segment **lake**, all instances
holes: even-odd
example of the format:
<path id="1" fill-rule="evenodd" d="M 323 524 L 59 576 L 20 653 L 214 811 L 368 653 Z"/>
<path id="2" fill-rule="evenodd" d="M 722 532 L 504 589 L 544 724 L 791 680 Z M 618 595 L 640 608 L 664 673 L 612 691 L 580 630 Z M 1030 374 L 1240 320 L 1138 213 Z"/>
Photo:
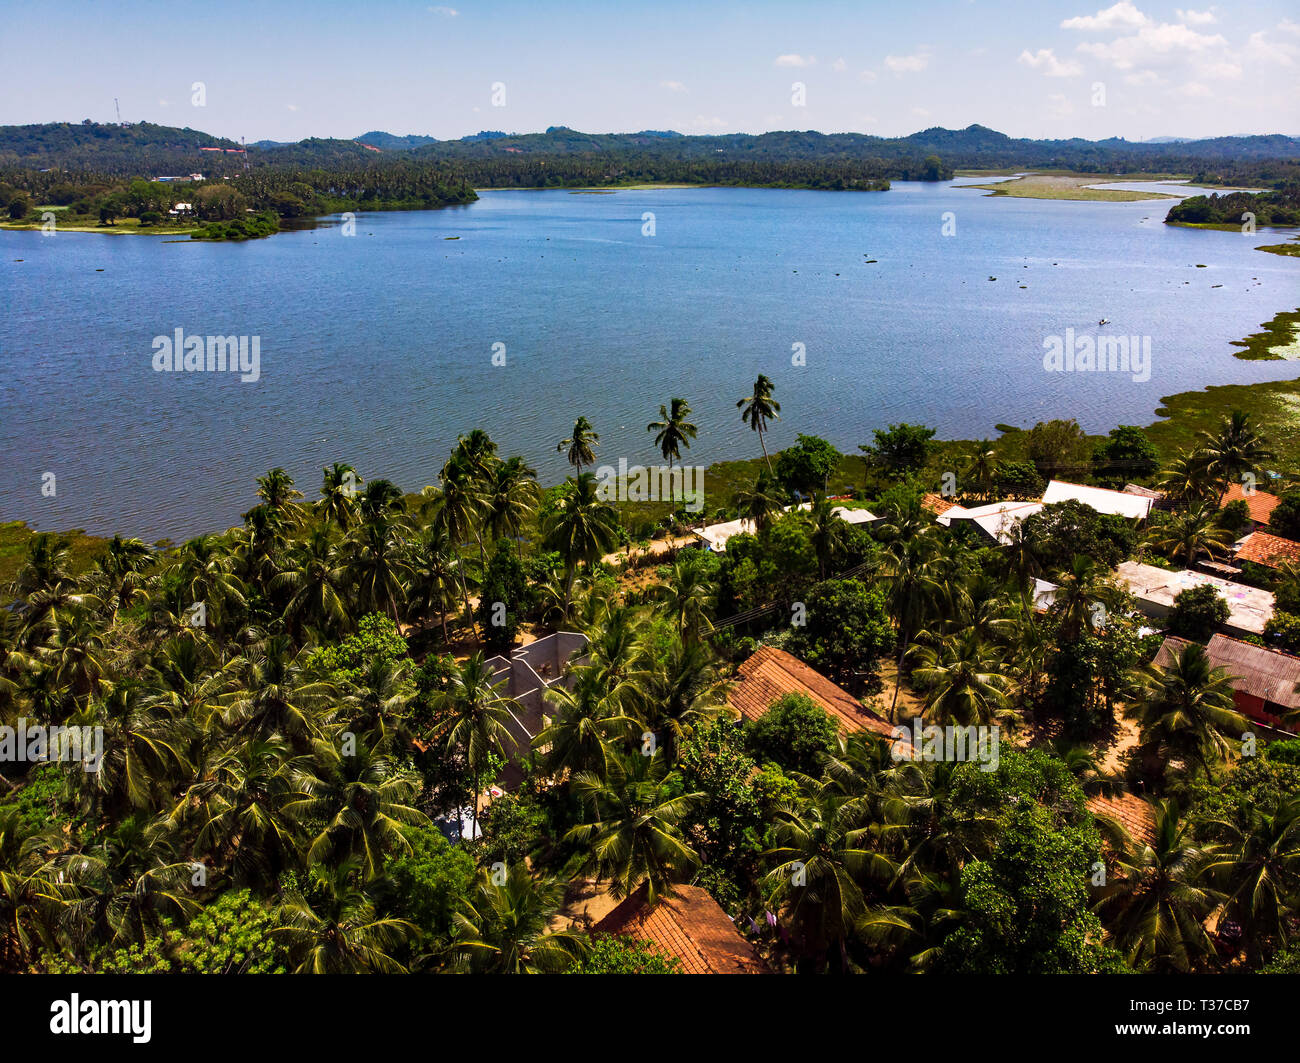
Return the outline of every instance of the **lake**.
<path id="1" fill-rule="evenodd" d="M 673 395 L 689 399 L 699 431 L 690 463 L 755 456 L 760 448 L 734 406 L 760 372 L 772 378 L 783 411 L 768 440 L 774 452 L 802 432 L 822 435 L 849 453 L 890 421 L 924 422 L 947 438 L 994 436 L 994 426 L 1073 416 L 1089 431 L 1151 422 L 1161 396 L 1214 384 L 1295 378 L 1296 363 L 1235 360 L 1229 345 L 1298 303 L 1300 262 L 1252 250 L 1281 236 L 1182 229 L 1161 224 L 1172 200 L 1125 203 L 1041 201 L 988 196 L 957 183 L 898 183 L 887 193 L 688 188 L 577 194 L 561 191 L 495 191 L 463 209 L 358 215 L 354 235 L 335 225 L 236 245 L 92 234 L 0 233 L 6 310 L 0 323 L 0 516 L 38 526 L 176 539 L 233 525 L 254 502 L 255 476 L 284 465 L 310 500 L 318 495 L 321 466 L 340 459 L 412 491 L 432 482 L 459 433 L 482 426 L 506 454 L 523 453 L 549 484 L 566 474 L 557 446 L 580 413 L 601 433 L 601 463 L 658 461 L 646 426 Z M 1111 321 L 1101 332 L 1151 338 L 1149 380 L 1130 372 L 1054 373 L 1043 369 L 1045 339 L 1096 333 L 1101 318 Z M 185 334 L 257 337 L 261 372 L 255 383 L 229 373 L 154 371 L 154 338 Z M 57 476 L 55 498 L 40 492 L 45 472 Z"/>

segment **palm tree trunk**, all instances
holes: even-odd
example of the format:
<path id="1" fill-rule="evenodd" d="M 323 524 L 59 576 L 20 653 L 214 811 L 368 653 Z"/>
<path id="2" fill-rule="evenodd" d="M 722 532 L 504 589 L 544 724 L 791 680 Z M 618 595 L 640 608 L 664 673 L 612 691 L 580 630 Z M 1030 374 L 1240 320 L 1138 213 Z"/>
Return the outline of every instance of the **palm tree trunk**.
<path id="1" fill-rule="evenodd" d="M 907 640 L 904 636 L 900 641 L 900 648 L 897 660 L 895 689 L 891 703 L 889 718 L 891 725 L 895 723 L 896 717 L 896 708 L 901 682 L 904 655 L 906 651 Z"/>
<path id="2" fill-rule="evenodd" d="M 764 432 L 761 428 L 758 431 L 760 442 L 767 465 L 769 474 L 773 473 L 771 461 L 765 445 Z"/>

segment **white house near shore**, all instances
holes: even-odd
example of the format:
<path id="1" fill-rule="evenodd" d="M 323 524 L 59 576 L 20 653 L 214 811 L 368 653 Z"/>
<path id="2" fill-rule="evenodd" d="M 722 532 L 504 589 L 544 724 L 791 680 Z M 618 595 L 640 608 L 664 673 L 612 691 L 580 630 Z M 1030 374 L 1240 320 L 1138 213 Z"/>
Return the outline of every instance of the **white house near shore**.
<path id="1" fill-rule="evenodd" d="M 1043 505 L 1073 500 L 1082 502 L 1100 513 L 1117 515 L 1132 519 L 1146 520 L 1156 499 L 1130 493 L 1052 480 L 1042 496 Z"/>
<path id="2" fill-rule="evenodd" d="M 746 517 L 692 530 L 693 534 L 702 544 L 715 553 L 723 553 L 730 538 L 740 534 L 755 534 L 754 522 Z M 847 523 L 854 525 L 872 523 L 880 519 L 866 509 L 837 506 L 832 511 Z M 784 511 L 788 512 L 793 509 L 806 510 L 811 509 L 811 503 L 803 503 L 797 506 L 784 507 Z"/>

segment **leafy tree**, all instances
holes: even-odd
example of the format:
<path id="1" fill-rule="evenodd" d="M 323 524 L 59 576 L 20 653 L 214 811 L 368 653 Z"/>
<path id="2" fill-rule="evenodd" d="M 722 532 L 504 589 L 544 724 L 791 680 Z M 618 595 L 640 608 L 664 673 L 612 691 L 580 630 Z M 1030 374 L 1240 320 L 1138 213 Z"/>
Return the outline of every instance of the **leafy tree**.
<path id="1" fill-rule="evenodd" d="M 994 478 L 994 485 L 996 492 L 1004 496 L 1020 499 L 1039 498 L 1047 485 L 1031 462 L 1019 461 L 999 461 L 995 467 Z"/>
<path id="2" fill-rule="evenodd" d="M 512 645 L 524 617 L 530 609 L 532 595 L 517 546 L 506 538 L 497 542 L 479 591 L 478 617 L 486 642 L 490 647 L 501 649 Z"/>
<path id="3" fill-rule="evenodd" d="M 1152 476 L 1159 467 L 1157 451 L 1143 430 L 1135 426 L 1121 425 L 1109 431 L 1107 440 L 1099 444 L 1094 452 L 1094 461 L 1099 475 L 1115 481 L 1134 480 Z"/>
<path id="4" fill-rule="evenodd" d="M 1044 570 L 1069 569 L 1076 555 L 1086 556 L 1110 570 L 1131 556 L 1137 541 L 1137 533 L 1131 521 L 1112 515 L 1103 515 L 1080 501 L 1072 499 L 1050 504 L 1021 522 L 1023 538 L 1027 541 Z"/>
<path id="5" fill-rule="evenodd" d="M 436 827 L 414 826 L 404 830 L 412 849 L 391 862 L 387 868 L 388 888 L 381 894 L 392 914 L 402 917 L 420 930 L 425 947 L 437 947 L 451 940 L 455 914 L 470 894 L 476 875 L 474 860 L 465 849 L 451 844 Z"/>
<path id="6" fill-rule="evenodd" d="M 837 470 L 842 459 L 841 453 L 825 439 L 812 435 L 798 434 L 796 445 L 779 452 L 776 465 L 776 477 L 779 483 L 788 490 L 802 493 L 825 492 L 830 475 Z"/>
<path id="7" fill-rule="evenodd" d="M 1071 419 L 1039 422 L 1025 434 L 1025 450 L 1040 475 L 1046 479 L 1085 475 L 1092 468 L 1092 448 L 1085 434 L 1075 420 Z"/>
<path id="8" fill-rule="evenodd" d="M 934 430 L 921 425 L 901 423 L 889 425 L 888 430 L 874 429 L 875 444 L 860 446 L 868 462 L 890 476 L 895 477 L 919 470 L 925 463 L 933 449 Z"/>
<path id="9" fill-rule="evenodd" d="M 335 683 L 358 683 L 375 664 L 399 661 L 408 658 L 408 641 L 399 634 L 397 626 L 391 618 L 378 613 L 369 613 L 359 620 L 356 633 L 335 644 L 322 647 L 310 655 L 305 666 L 329 675 Z"/>
<path id="10" fill-rule="evenodd" d="M 1206 642 L 1217 628 L 1226 622 L 1230 615 L 1230 607 L 1213 585 L 1203 584 L 1178 592 L 1168 617 L 1168 630 L 1170 634 L 1200 642 Z"/>
<path id="11" fill-rule="evenodd" d="M 819 771 L 822 760 L 834 750 L 837 737 L 836 725 L 825 709 L 803 694 L 791 693 L 780 696 L 760 718 L 746 726 L 746 745 L 756 760 L 773 762 L 785 770 L 814 775 Z"/>
<path id="12" fill-rule="evenodd" d="M 1300 540 L 1300 488 L 1293 488 L 1283 493 L 1269 518 L 1269 527 L 1281 535 L 1294 540 Z"/>
<path id="13" fill-rule="evenodd" d="M 892 650 L 895 637 L 883 588 L 852 580 L 828 580 L 813 587 L 806 603 L 806 625 L 796 628 L 787 646 L 789 650 L 838 683 L 851 688 L 861 685 L 861 676 L 874 670 L 875 660 Z"/>

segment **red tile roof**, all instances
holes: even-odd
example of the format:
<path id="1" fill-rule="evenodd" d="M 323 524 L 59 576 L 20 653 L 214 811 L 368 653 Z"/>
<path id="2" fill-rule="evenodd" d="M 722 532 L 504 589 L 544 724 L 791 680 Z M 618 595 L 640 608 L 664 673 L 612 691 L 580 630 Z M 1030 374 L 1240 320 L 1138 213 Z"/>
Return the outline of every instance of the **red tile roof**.
<path id="1" fill-rule="evenodd" d="M 1236 562 L 1251 561 L 1257 564 L 1275 568 L 1286 561 L 1300 561 L 1300 543 L 1264 532 L 1256 531 L 1246 537 L 1235 555 Z"/>
<path id="2" fill-rule="evenodd" d="M 597 923 L 592 932 L 625 935 L 648 941 L 667 954 L 680 959 L 684 974 L 756 974 L 771 972 L 750 943 L 742 936 L 726 913 L 705 890 L 694 886 L 675 886 L 671 896 L 662 897 L 653 907 L 647 903 L 648 889 L 644 884 Z"/>
<path id="3" fill-rule="evenodd" d="M 888 722 L 867 709 L 847 692 L 790 654 L 776 647 L 763 646 L 739 666 L 739 681 L 732 688 L 728 697 L 729 703 L 748 721 L 756 720 L 766 713 L 774 701 L 787 694 L 796 693 L 805 695 L 823 707 L 845 734 L 866 729 L 887 738 L 893 738 L 893 729 Z"/>
<path id="4" fill-rule="evenodd" d="M 1087 801 L 1088 808 L 1096 816 L 1103 816 L 1117 821 L 1134 840 L 1150 844 L 1155 840 L 1155 819 L 1153 810 L 1145 800 L 1131 793 L 1123 792 L 1114 797 L 1094 796 Z"/>
<path id="5" fill-rule="evenodd" d="M 1215 634 L 1204 649 L 1211 666 L 1224 668 L 1234 689 L 1287 709 L 1300 709 L 1300 657 L 1249 643 L 1220 634 Z M 1165 639 L 1153 662 L 1158 667 L 1168 667 L 1176 653 L 1188 644 L 1187 640 L 1171 636 Z"/>
<path id="6" fill-rule="evenodd" d="M 1223 494 L 1220 501 L 1220 506 L 1225 506 L 1232 501 L 1243 500 L 1247 503 L 1250 519 L 1259 524 L 1268 524 L 1272 512 L 1280 499 L 1275 495 L 1256 489 L 1246 495 L 1243 484 L 1231 484 Z"/>
<path id="7" fill-rule="evenodd" d="M 934 493 L 927 493 L 922 496 L 921 503 L 922 508 L 937 517 L 949 510 L 959 505 L 956 501 Z"/>

